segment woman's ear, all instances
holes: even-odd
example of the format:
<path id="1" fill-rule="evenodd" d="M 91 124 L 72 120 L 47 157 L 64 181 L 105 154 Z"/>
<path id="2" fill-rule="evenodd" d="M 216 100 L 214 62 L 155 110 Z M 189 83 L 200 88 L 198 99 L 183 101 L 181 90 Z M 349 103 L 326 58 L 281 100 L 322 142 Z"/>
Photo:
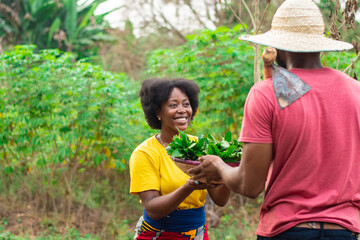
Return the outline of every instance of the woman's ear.
<path id="1" fill-rule="evenodd" d="M 160 110 L 157 110 L 156 115 L 157 119 L 160 121 L 161 121 L 160 112 Z"/>

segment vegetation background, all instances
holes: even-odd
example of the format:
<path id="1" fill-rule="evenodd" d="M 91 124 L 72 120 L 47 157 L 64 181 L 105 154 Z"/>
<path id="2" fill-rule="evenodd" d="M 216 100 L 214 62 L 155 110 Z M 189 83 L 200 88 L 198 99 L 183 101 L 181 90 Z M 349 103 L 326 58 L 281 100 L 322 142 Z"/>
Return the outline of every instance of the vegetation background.
<path id="1" fill-rule="evenodd" d="M 205 0 L 201 2 L 193 0 L 136 0 L 125 2 L 121 6 L 97 15 L 95 10 L 106 0 L 0 0 L 0 229 L 0 239 L 132 239 L 137 220 L 143 211 L 138 198 L 129 194 L 129 183 L 128 162 L 130 154 L 137 145 L 156 132 L 148 127 L 144 119 L 138 96 L 139 87 L 142 79 L 156 77 L 184 77 L 196 81 L 201 88 L 199 112 L 188 132 L 195 135 L 210 133 L 220 139 L 228 130 L 236 137 L 240 131 L 244 101 L 251 86 L 261 79 L 261 48 L 238 40 L 239 35 L 264 32 L 270 28 L 272 16 L 283 0 Z M 322 11 L 327 28 L 326 36 L 354 43 L 354 49 L 348 52 L 322 54 L 323 65 L 338 69 L 357 79 L 360 69 L 359 62 L 359 0 L 321 0 L 317 2 Z M 206 205 L 210 239 L 255 239 L 255 231 L 262 198 L 250 199 L 233 194 L 230 201 L 224 208 L 215 207 L 210 200 Z M 115 28 L 106 19 L 111 14 L 122 14 L 121 27 Z M 169 9 L 175 13 L 169 17 Z"/>

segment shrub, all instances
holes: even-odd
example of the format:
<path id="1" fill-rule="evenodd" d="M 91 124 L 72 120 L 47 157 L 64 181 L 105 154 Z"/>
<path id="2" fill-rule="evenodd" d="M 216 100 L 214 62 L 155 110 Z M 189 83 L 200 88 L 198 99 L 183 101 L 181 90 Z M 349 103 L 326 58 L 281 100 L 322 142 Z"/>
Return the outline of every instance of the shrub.
<path id="1" fill-rule="evenodd" d="M 28 165 L 34 163 L 40 167 L 50 164 L 65 163 L 69 165 L 78 165 L 79 169 L 97 166 L 104 163 L 113 164 L 120 169 L 125 169 L 125 162 L 137 141 L 133 133 L 136 127 L 140 134 L 142 129 L 136 126 L 137 122 L 142 119 L 140 109 L 138 105 L 136 87 L 125 74 L 115 74 L 105 71 L 100 67 L 84 62 L 73 62 L 73 55 L 69 53 L 61 53 L 57 50 L 43 50 L 35 53 L 35 46 L 16 46 L 12 52 L 8 52 L 0 56 L 0 103 L 0 155 L 7 163 L 9 172 L 16 165 Z"/>

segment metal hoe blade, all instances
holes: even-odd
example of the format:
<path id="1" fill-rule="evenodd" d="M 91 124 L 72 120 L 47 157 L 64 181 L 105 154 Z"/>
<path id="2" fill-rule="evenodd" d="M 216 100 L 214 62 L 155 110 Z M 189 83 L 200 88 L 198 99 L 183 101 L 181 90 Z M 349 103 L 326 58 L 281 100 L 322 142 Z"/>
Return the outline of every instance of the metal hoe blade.
<path id="1" fill-rule="evenodd" d="M 272 71 L 273 86 L 276 97 L 280 108 L 283 109 L 290 105 L 308 92 L 312 88 L 297 76 L 284 68 L 272 64 L 273 73 Z"/>

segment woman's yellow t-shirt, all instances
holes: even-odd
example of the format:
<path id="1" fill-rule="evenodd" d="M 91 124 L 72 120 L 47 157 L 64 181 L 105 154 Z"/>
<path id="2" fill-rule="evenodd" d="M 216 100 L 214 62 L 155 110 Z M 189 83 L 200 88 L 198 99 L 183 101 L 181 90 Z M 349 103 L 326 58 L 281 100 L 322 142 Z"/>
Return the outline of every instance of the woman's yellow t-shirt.
<path id="1" fill-rule="evenodd" d="M 190 177 L 177 167 L 164 148 L 158 141 L 155 136 L 153 136 L 142 143 L 135 149 L 130 158 L 129 164 L 130 170 L 130 176 L 131 180 L 130 185 L 130 193 L 136 195 L 140 192 L 151 190 L 156 190 L 160 192 L 160 195 L 165 195 L 172 192 L 184 184 Z M 198 208 L 204 205 L 207 192 L 206 190 L 195 190 L 179 205 L 178 209 L 185 209 Z M 190 140 L 197 140 L 195 136 L 188 135 Z"/>

